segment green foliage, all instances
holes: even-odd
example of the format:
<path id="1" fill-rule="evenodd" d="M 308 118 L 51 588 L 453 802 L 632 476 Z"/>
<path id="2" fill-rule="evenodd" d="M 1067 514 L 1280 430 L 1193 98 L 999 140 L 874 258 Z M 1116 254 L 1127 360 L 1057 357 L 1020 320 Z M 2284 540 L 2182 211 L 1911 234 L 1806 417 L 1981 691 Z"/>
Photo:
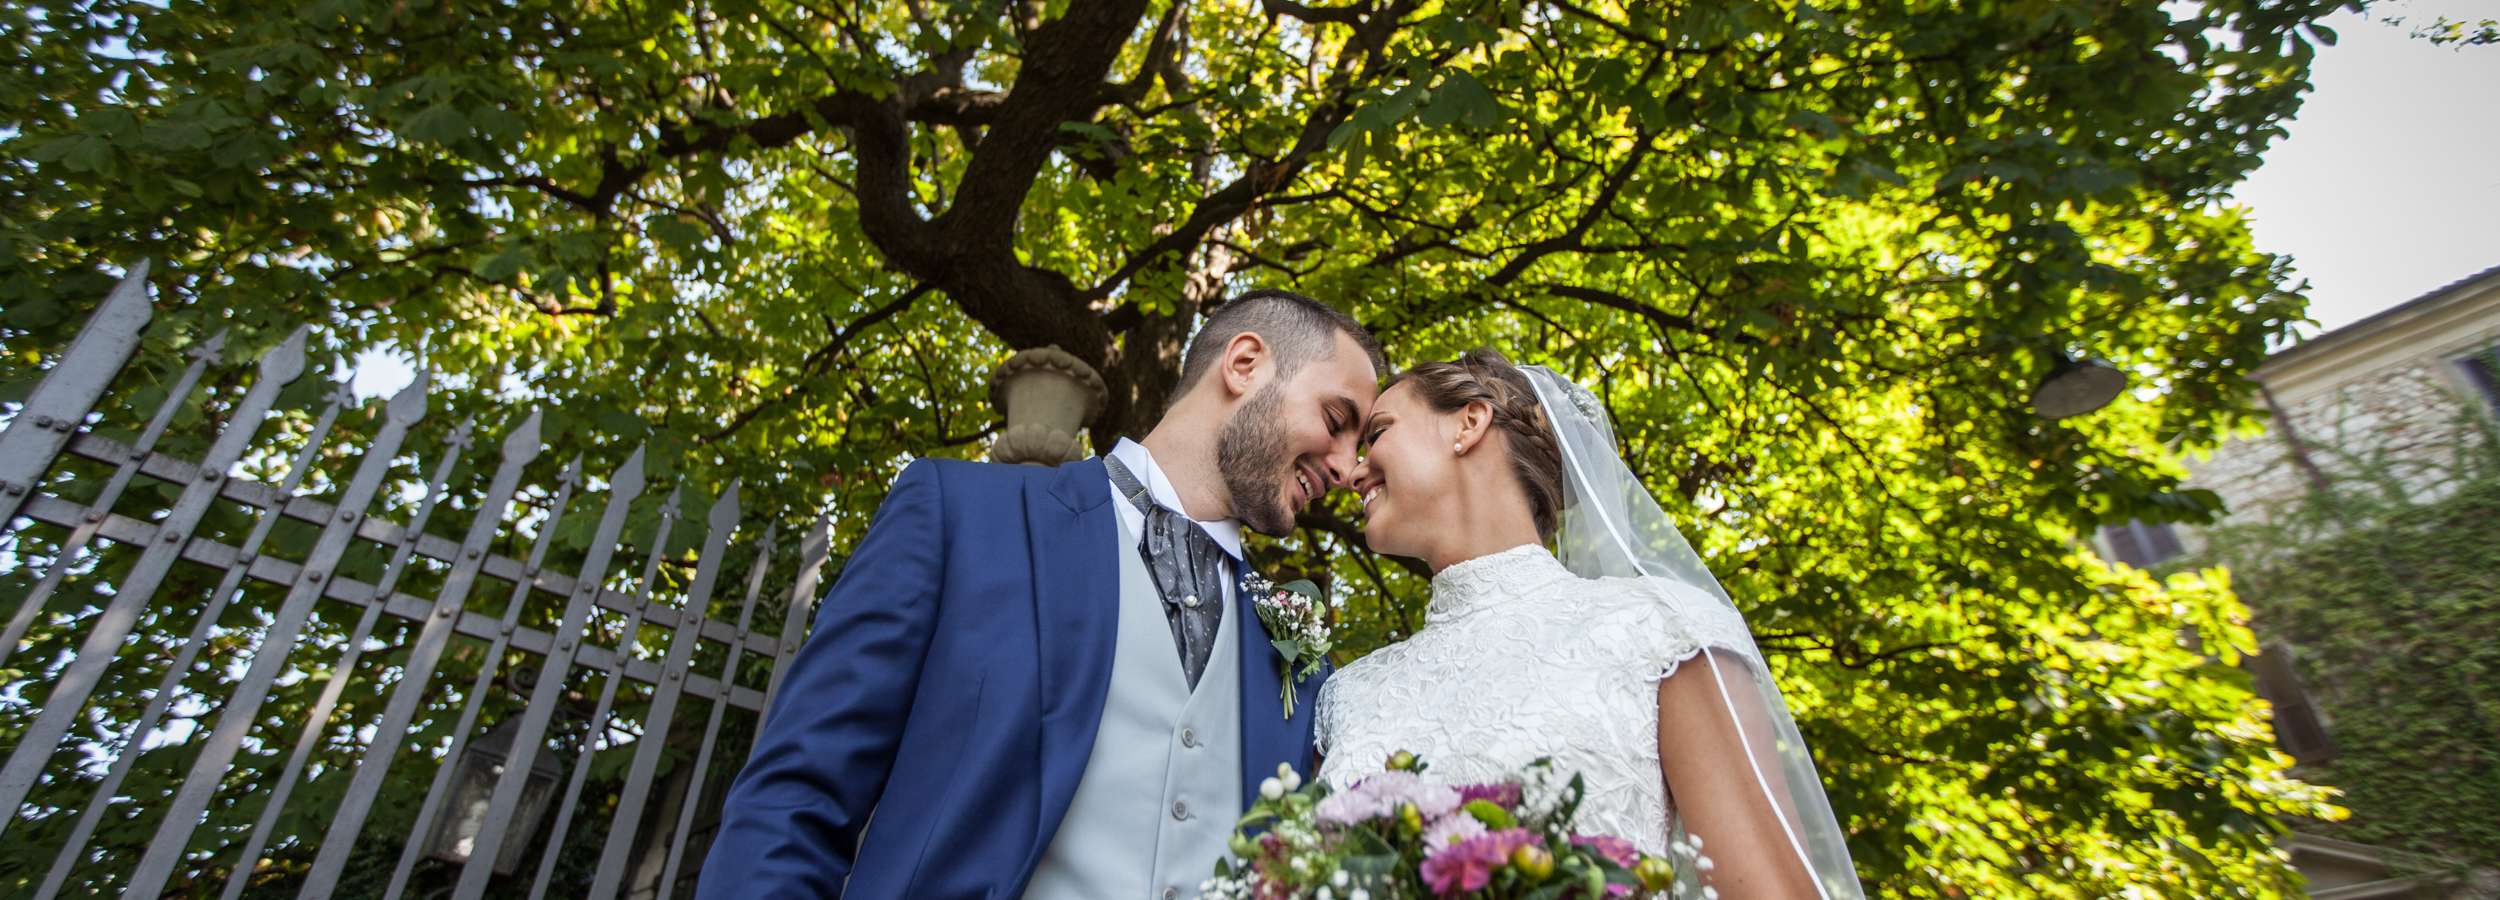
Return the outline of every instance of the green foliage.
<path id="1" fill-rule="evenodd" d="M 2465 47 L 2500 44 L 2500 19 L 2488 18 L 2476 19 L 2439 16 L 2427 23 L 2415 26 L 2410 33 L 2413 37 L 2439 45 L 2450 45 Z M 2401 26 L 2407 23 L 2402 16 L 2390 16 L 2385 21 L 2392 26 Z"/>
<path id="2" fill-rule="evenodd" d="M 1796 705 L 1868 883 L 1893 896 L 2257 896 L 2287 890 L 2275 820 L 2324 808 L 2279 770 L 2241 678 L 2178 643 L 2184 625 L 2225 646 L 2247 643 L 2239 605 L 2217 581 L 2113 572 L 2074 548 L 2101 521 L 2209 516 L 2210 497 L 2179 490 L 2174 448 L 2208 445 L 2250 414 L 2243 376 L 2301 315 L 2285 261 L 2253 250 L 2242 212 L 2219 204 L 2295 111 L 2322 18 L 2349 0 L 1673 2 L 1162 0 L 1037 4 L 456 0 L 315 0 L 280 16 L 236 0 L 26 0 L 0 15 L 0 393 L 18 397 L 127 259 L 157 258 L 163 312 L 130 382 L 166 385 L 184 343 L 229 326 L 247 352 L 317 322 L 327 355 L 402 353 L 439 373 L 441 422 L 476 416 L 493 436 L 530 403 L 547 410 L 548 461 L 584 456 L 597 473 L 646 442 L 658 481 L 727 483 L 791 527 L 830 506 L 846 546 L 909 456 L 975 453 L 996 422 L 984 401 L 985 373 L 1008 349 L 1057 344 L 1103 371 L 1113 396 L 1091 439 L 1141 434 L 1171 390 L 1192 313 L 1247 286 L 1289 286 L 1348 307 L 1409 361 L 1491 344 L 1589 383 L 1612 409 L 1624 450 L 1745 605 Z M 1425 585 L 1414 572 L 1360 551 L 1350 503 L 1257 553 L 1341 593 L 1346 655 L 1413 632 Z M 2095 415 L 2045 423 L 2026 400 L 2062 351 L 2112 359 L 2137 390 Z"/>
<path id="3" fill-rule="evenodd" d="M 2417 864 L 2450 872 L 2500 865 L 2500 704 L 2488 688 L 2500 675 L 2500 652 L 2488 638 L 2500 630 L 2500 545 L 2490 540 L 2491 523 L 2500 522 L 2500 433 L 2479 413 L 2462 409 L 2458 427 L 2443 430 L 2447 438 L 2404 455 L 2335 452 L 2332 440 L 2312 445 L 2312 453 L 2327 457 L 2328 487 L 2258 520 L 2213 531 L 2201 561 L 2228 565 L 2252 608 L 2260 636 L 2290 644 L 2305 689 L 2325 720 L 2338 751 L 2330 760 L 2298 769 L 2304 779 L 2338 788 L 2349 819 L 2314 824 L 2324 834 L 2422 854 Z"/>

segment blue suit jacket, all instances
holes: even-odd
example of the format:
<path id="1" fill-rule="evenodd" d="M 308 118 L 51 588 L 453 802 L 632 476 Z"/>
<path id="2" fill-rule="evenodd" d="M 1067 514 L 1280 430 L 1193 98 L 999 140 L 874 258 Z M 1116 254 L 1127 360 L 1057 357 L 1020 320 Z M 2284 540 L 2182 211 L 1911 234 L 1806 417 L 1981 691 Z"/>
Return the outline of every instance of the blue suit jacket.
<path id="1" fill-rule="evenodd" d="M 787 670 L 746 765 L 726 797 L 723 822 L 702 867 L 700 898 L 1012 898 L 1020 895 L 1065 814 L 1086 766 L 1106 699 L 1115 645 L 1118 590 L 1118 532 L 1103 463 L 1097 458 L 1052 469 L 925 459 L 907 466 L 817 612 L 813 633 Z M 1256 798 L 1256 785 L 1286 761 L 1308 774 L 1313 764 L 1311 711 L 1325 673 L 1297 684 L 1301 701 L 1291 720 L 1280 716 L 1278 659 L 1245 595 L 1230 612 L 1240 617 L 1242 797 Z"/>

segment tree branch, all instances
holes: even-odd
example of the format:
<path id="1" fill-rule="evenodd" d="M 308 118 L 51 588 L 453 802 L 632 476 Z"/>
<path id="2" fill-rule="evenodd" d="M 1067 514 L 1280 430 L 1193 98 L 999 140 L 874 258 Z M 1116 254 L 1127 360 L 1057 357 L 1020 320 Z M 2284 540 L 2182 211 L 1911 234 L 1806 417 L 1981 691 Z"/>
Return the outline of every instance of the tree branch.
<path id="1" fill-rule="evenodd" d="M 989 437 L 997 433 L 1005 427 L 1004 420 L 999 420 L 968 434 L 942 437 L 936 442 L 936 446 L 949 447 L 964 445 Z"/>
<path id="2" fill-rule="evenodd" d="M 1014 85 L 997 107 L 958 184 L 957 202 L 937 219 L 938 227 L 950 240 L 973 251 L 1011 261 L 1017 213 L 1051 151 L 1058 145 L 1061 123 L 1089 121 L 1110 96 L 1102 87 L 1120 49 L 1145 15 L 1145 0 L 1095 0 L 1073 3 L 1062 16 L 1038 28 L 1023 44 L 1027 52 Z"/>
<path id="3" fill-rule="evenodd" d="M 1315 7 L 1290 0 L 1261 0 L 1261 10 L 1272 16 L 1280 15 L 1313 24 L 1332 23 L 1353 26 L 1361 25 L 1373 7 L 1367 3 L 1343 7 Z"/>
<path id="4" fill-rule="evenodd" d="M 720 429 L 699 439 L 697 444 L 710 444 L 732 436 L 768 409 L 789 401 L 826 366 L 839 356 L 856 337 L 868 328 L 902 313 L 932 289 L 923 282 L 896 299 L 863 315 L 831 336 L 828 341 L 803 359 L 796 374 L 778 395 L 739 412 Z"/>
<path id="5" fill-rule="evenodd" d="M 1369 33 L 1374 29 L 1358 28 L 1357 40 L 1348 48 L 1353 58 L 1341 59 L 1328 101 L 1314 106 L 1293 146 L 1273 160 L 1250 160 L 1239 177 L 1201 198 L 1187 219 L 1129 258 L 1114 272 L 1082 295 L 1089 302 L 1107 297 L 1147 268 L 1167 266 L 1203 242 L 1210 233 L 1256 208 L 1266 197 L 1289 187 L 1326 147 L 1328 136 L 1353 113 L 1353 69 L 1370 70 L 1387 35 Z M 1425 62 L 1436 65 L 1449 57 L 1447 52 Z"/>
<path id="6" fill-rule="evenodd" d="M 1333 511 L 1316 506 L 1304 508 L 1297 516 L 1297 522 L 1300 527 L 1330 534 L 1352 547 L 1366 547 L 1361 535 L 1361 529 L 1354 524 L 1339 517 Z M 1432 573 L 1420 560 L 1374 553 L 1366 549 L 1358 552 L 1377 558 L 1385 558 L 1419 578 L 1430 580 Z"/>
<path id="7" fill-rule="evenodd" d="M 1687 317 L 1661 310 L 1620 294 L 1597 288 L 1560 284 L 1540 284 L 1535 287 L 1546 294 L 1632 313 L 1658 326 L 1715 339 L 1726 338 L 1742 343 L 1761 344 L 1759 337 L 1741 332 L 1727 334 Z"/>

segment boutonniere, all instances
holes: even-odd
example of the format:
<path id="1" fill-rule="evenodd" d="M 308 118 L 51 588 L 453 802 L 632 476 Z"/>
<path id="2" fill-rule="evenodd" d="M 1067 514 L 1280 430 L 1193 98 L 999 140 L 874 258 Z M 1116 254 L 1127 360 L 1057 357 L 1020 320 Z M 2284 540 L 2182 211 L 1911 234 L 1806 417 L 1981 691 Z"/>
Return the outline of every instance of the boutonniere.
<path id="1" fill-rule="evenodd" d="M 1325 608 L 1316 585 L 1308 580 L 1299 580 L 1278 587 L 1256 573 L 1245 577 L 1245 586 L 1254 598 L 1254 607 L 1280 661 L 1281 698 L 1284 717 L 1290 720 L 1296 706 L 1296 680 L 1317 674 L 1333 645 Z"/>

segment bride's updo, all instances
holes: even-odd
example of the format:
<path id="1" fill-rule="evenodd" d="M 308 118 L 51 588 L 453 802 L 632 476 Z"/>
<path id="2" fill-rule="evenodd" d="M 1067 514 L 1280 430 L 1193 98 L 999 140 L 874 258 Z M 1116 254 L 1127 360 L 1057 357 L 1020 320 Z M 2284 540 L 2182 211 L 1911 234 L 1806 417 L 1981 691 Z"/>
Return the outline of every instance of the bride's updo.
<path id="1" fill-rule="evenodd" d="M 1382 393 L 1400 384 L 1409 384 L 1435 413 L 1454 414 L 1473 401 L 1484 401 L 1491 410 L 1491 424 L 1505 436 L 1513 474 L 1526 495 L 1540 540 L 1551 541 L 1562 506 L 1562 456 L 1553 431 L 1527 375 L 1497 351 L 1479 347 L 1454 361 L 1422 363 L 1395 374 L 1382 388 Z"/>

